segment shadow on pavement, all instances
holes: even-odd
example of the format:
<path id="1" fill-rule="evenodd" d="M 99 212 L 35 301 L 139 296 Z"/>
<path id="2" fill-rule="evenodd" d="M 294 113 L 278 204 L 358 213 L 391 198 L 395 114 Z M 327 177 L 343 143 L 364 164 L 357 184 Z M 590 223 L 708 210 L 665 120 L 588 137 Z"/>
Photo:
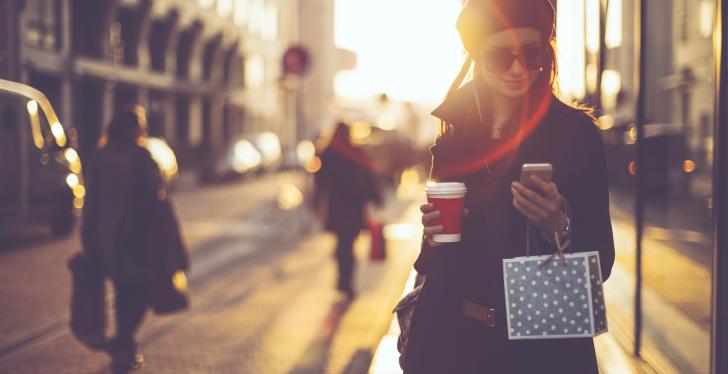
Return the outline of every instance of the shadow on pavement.
<path id="1" fill-rule="evenodd" d="M 333 304 L 330 309 L 317 337 L 309 346 L 298 360 L 298 364 L 288 374 L 306 374 L 323 373 L 327 367 L 328 361 L 328 353 L 341 320 L 351 305 L 351 300 L 345 299 Z"/>

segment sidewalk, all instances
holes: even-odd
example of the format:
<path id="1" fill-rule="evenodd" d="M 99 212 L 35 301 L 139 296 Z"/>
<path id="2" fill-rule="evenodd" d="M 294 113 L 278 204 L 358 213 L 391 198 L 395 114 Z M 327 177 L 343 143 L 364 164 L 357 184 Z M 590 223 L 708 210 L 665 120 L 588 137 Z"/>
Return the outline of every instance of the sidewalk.
<path id="1" fill-rule="evenodd" d="M 388 330 L 392 307 L 397 301 L 416 253 L 418 206 L 412 199 L 396 199 L 390 193 L 386 211 L 381 213 L 388 245 L 387 260 L 369 261 L 369 236 L 364 231 L 355 244 L 357 262 L 356 281 L 357 297 L 349 302 L 335 290 L 336 269 L 332 254 L 334 246 L 333 236 L 319 231 L 305 231 L 312 220 L 306 209 L 290 210 L 273 223 L 261 207 L 262 195 L 266 195 L 262 206 L 277 205 L 272 199 L 284 175 L 272 175 L 247 183 L 206 187 L 176 195 L 184 235 L 191 248 L 192 268 L 188 278 L 192 305 L 188 311 L 162 317 L 149 314 L 137 337 L 146 362 L 140 373 L 347 373 L 365 373 L 381 336 Z M 12 304 L 26 309 L 17 311 L 17 325 L 29 328 L 42 318 L 21 319 L 34 303 L 55 301 L 57 308 L 37 308 L 59 323 L 56 329 L 16 345 L 0 354 L 0 372 L 107 373 L 108 357 L 102 353 L 89 351 L 73 338 L 67 327 L 67 304 L 70 283 L 67 270 L 52 263 L 62 263 L 73 247 L 65 245 L 61 248 L 31 248 L 4 256 L 18 258 L 11 265 L 34 260 L 44 260 L 32 266 L 44 269 L 45 278 L 34 277 L 36 281 L 23 280 L 23 289 L 17 287 L 17 278 L 3 272 L 7 287 L 19 292 Z M 31 286 L 50 293 L 54 300 L 22 292 Z M 51 262 L 41 255 L 47 252 L 54 256 Z M 37 258 L 29 256 L 42 251 Z M 268 223 L 268 231 L 260 225 Z"/>

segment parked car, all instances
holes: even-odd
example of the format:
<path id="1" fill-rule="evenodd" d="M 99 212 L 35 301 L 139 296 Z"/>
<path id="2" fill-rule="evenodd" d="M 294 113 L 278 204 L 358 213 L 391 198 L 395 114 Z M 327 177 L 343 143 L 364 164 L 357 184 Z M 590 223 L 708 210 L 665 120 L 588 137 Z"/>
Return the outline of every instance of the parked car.
<path id="1" fill-rule="evenodd" d="M 244 136 L 239 136 L 231 141 L 222 153 L 202 172 L 201 177 L 204 182 L 214 182 L 234 179 L 240 177 L 256 172 L 261 168 L 263 158 L 250 139 Z"/>
<path id="2" fill-rule="evenodd" d="M 7 226 L 21 224 L 47 224 L 55 236 L 62 236 L 70 233 L 74 227 L 79 211 L 82 207 L 85 190 L 80 157 L 60 122 L 50 102 L 43 93 L 34 88 L 24 84 L 0 79 L 0 153 L 0 206 L 0 225 Z"/>
<path id="3" fill-rule="evenodd" d="M 268 171 L 272 171 L 276 170 L 280 167 L 282 159 L 282 152 L 279 138 L 274 132 L 265 132 L 248 137 L 253 141 L 254 145 L 261 155 L 261 162 L 262 170 Z"/>
<path id="4" fill-rule="evenodd" d="M 695 163 L 691 158 L 687 148 L 685 126 L 673 123 L 650 123 L 643 126 L 643 141 L 644 157 L 642 169 L 644 173 L 644 181 L 643 188 L 651 196 L 679 195 L 687 192 L 690 177 L 695 169 Z M 636 151 L 637 129 L 633 123 L 625 123 L 602 131 L 607 155 L 610 177 L 610 182 L 626 187 L 634 187 L 636 168 Z"/>

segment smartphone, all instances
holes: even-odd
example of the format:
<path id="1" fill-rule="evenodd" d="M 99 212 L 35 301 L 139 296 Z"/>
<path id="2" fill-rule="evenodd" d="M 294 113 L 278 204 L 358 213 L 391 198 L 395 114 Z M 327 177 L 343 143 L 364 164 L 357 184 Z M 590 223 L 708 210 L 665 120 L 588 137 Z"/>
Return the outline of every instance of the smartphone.
<path id="1" fill-rule="evenodd" d="M 553 166 L 549 163 L 531 163 L 527 164 L 523 164 L 522 166 L 520 178 L 520 183 L 526 187 L 533 190 L 540 191 L 540 189 L 530 178 L 531 175 L 535 175 L 548 182 L 550 182 L 552 177 L 553 170 Z"/>

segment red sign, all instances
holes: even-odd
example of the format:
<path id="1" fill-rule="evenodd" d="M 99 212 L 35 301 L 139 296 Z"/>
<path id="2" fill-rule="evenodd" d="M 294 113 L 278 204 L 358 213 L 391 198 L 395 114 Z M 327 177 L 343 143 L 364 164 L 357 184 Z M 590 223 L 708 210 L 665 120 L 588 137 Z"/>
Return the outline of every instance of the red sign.
<path id="1" fill-rule="evenodd" d="M 300 46 L 292 46 L 287 49 L 283 56 L 283 70 L 286 75 L 290 74 L 291 75 L 302 76 L 308 70 L 310 63 L 310 59 L 308 51 L 304 48 Z"/>

